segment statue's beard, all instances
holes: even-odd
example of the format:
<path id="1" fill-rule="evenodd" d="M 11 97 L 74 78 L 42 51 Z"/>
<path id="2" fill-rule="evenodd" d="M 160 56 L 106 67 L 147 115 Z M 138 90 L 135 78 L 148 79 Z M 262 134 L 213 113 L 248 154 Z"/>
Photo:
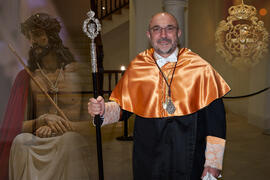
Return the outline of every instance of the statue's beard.
<path id="1" fill-rule="evenodd" d="M 45 56 L 48 55 L 51 50 L 51 46 L 50 45 L 44 46 L 40 46 L 36 44 L 33 44 L 33 45 L 30 50 L 30 53 L 33 58 L 38 62 L 40 63 L 41 59 Z"/>

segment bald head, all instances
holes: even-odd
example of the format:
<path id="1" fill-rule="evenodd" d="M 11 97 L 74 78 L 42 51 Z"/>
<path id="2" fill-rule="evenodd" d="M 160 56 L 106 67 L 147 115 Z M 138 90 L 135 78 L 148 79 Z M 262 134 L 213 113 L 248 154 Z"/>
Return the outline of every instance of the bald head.
<path id="1" fill-rule="evenodd" d="M 147 33 L 147 35 L 149 39 L 152 46 L 157 53 L 164 57 L 167 57 L 174 52 L 174 51 L 177 47 L 178 43 L 178 40 L 181 34 L 181 32 L 179 28 L 178 29 L 178 24 L 176 18 L 172 15 L 168 13 L 164 12 L 160 13 L 158 13 L 153 16 L 150 21 L 149 26 Z"/>
<path id="2" fill-rule="evenodd" d="M 160 24 L 164 23 L 168 24 L 168 22 L 172 24 L 173 25 L 178 28 L 178 24 L 176 19 L 172 14 L 165 12 L 162 12 L 158 13 L 152 16 L 152 17 L 149 24 L 149 30 L 152 26 L 153 27 L 158 24 L 158 25 L 162 25 Z"/>

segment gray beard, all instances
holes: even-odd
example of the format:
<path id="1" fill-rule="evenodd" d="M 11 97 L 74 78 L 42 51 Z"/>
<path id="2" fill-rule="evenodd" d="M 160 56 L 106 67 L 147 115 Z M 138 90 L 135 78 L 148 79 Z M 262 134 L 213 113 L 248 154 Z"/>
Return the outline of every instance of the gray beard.
<path id="1" fill-rule="evenodd" d="M 173 47 L 171 48 L 167 51 L 165 51 L 165 52 L 159 49 L 156 49 L 156 52 L 159 54 L 169 54 L 173 53 L 176 48 L 177 47 Z"/>
<path id="2" fill-rule="evenodd" d="M 153 46 L 156 52 L 161 55 L 164 54 L 169 54 L 173 53 L 177 46 L 177 42 L 173 44 L 171 48 L 167 51 L 163 51 L 161 50 L 162 49 L 156 48 Z"/>

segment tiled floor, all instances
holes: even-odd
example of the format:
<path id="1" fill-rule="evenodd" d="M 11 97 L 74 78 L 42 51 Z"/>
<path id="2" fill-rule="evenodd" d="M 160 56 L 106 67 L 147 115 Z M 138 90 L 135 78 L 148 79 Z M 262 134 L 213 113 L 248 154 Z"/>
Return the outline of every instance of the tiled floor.
<path id="1" fill-rule="evenodd" d="M 245 118 L 232 114 L 227 114 L 227 145 L 224 162 L 223 180 L 266 180 L 270 179 L 270 136 L 262 135 L 262 130 L 252 125 L 248 124 Z M 123 135 L 122 130 L 122 121 L 102 128 L 103 148 L 104 174 L 105 180 L 132 180 L 132 142 L 125 142 L 117 141 L 116 137 Z M 98 177 L 95 137 L 95 129 L 91 127 L 91 135 L 89 138 L 91 145 L 91 157 L 92 161 L 91 163 L 92 167 L 91 176 L 93 180 L 97 180 Z M 132 134 L 132 124 L 133 120 L 130 120 L 130 130 Z"/>

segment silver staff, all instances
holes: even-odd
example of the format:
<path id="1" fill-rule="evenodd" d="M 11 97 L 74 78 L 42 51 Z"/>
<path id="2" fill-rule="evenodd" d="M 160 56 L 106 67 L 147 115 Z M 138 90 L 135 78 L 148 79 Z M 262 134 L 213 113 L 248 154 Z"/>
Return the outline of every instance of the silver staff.
<path id="1" fill-rule="evenodd" d="M 96 45 L 94 41 L 98 34 L 101 29 L 101 25 L 98 19 L 94 18 L 95 14 L 94 12 L 90 10 L 87 14 L 88 18 L 84 21 L 83 28 L 83 30 L 87 36 L 91 39 L 90 49 L 91 59 L 92 73 L 93 87 L 94 97 L 96 98 L 98 97 L 97 74 L 97 60 L 96 49 Z M 99 176 L 99 180 L 103 180 L 104 179 L 103 168 L 102 147 L 101 130 L 101 123 L 102 125 L 101 119 L 99 115 L 95 115 L 94 122 L 96 126 L 96 134 L 97 148 L 98 160 Z"/>
<path id="2" fill-rule="evenodd" d="M 87 14 L 88 17 L 84 22 L 83 26 L 83 30 L 85 33 L 91 40 L 90 48 L 91 58 L 92 72 L 95 73 L 97 72 L 97 61 L 96 50 L 96 46 L 94 41 L 97 36 L 101 30 L 101 25 L 98 19 L 93 17 L 96 15 L 94 14 L 96 13 L 90 10 Z"/>

